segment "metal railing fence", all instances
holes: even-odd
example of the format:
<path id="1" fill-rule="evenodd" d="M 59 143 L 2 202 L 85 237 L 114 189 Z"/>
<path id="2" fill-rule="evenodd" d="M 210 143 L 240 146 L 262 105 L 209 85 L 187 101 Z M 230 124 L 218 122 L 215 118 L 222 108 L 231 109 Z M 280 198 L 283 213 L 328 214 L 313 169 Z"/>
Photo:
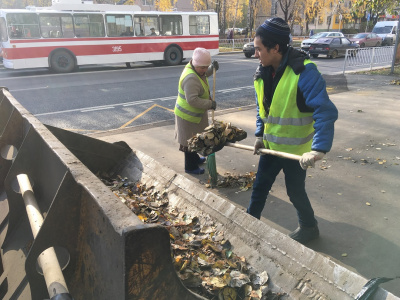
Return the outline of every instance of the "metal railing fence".
<path id="1" fill-rule="evenodd" d="M 343 74 L 347 71 L 353 71 L 361 69 L 367 69 L 371 70 L 375 67 L 383 67 L 391 64 L 393 59 L 394 46 L 388 46 L 384 47 L 360 48 L 354 53 L 353 49 L 346 50 L 346 54 L 344 62 L 343 70 Z"/>
<path id="2" fill-rule="evenodd" d="M 219 44 L 220 52 L 223 52 L 224 50 L 229 51 L 242 51 L 243 49 L 244 44 L 251 42 L 254 39 L 250 38 L 243 38 L 239 39 L 221 39 L 219 40 Z"/>

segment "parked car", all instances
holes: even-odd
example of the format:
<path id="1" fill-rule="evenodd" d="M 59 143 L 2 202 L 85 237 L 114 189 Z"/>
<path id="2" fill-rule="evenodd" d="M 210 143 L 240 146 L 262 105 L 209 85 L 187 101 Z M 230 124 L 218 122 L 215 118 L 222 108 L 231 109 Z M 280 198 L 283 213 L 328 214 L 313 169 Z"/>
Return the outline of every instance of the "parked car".
<path id="1" fill-rule="evenodd" d="M 255 54 L 254 42 L 248 42 L 250 43 L 246 43 L 243 47 L 243 52 L 246 58 L 249 58 Z"/>
<path id="2" fill-rule="evenodd" d="M 309 38 L 302 41 L 301 44 L 301 49 L 305 51 L 308 51 L 311 44 L 315 42 L 317 39 L 325 37 L 344 37 L 343 33 L 339 32 L 320 32 L 318 33 L 313 35 Z"/>
<path id="3" fill-rule="evenodd" d="M 317 40 L 309 46 L 309 53 L 314 59 L 320 55 L 326 55 L 330 58 L 335 58 L 342 55 L 345 55 L 347 49 L 352 49 L 351 56 L 355 56 L 357 53 L 357 49 L 359 48 L 359 44 L 351 41 L 345 37 L 325 37 Z"/>
<path id="4" fill-rule="evenodd" d="M 359 33 L 350 38 L 350 41 L 352 41 L 360 45 L 360 48 L 369 47 L 377 47 L 381 46 L 382 42 L 382 38 L 377 35 L 378 34 L 372 33 L 367 33 Z"/>
<path id="5" fill-rule="evenodd" d="M 248 42 L 250 43 L 246 43 L 243 47 L 243 50 L 245 57 L 249 58 L 255 54 L 254 42 Z M 289 45 L 292 45 L 293 41 L 292 35 L 290 33 L 290 40 Z"/>
<path id="6" fill-rule="evenodd" d="M 242 34 L 242 32 L 243 28 L 235 28 L 234 31 L 235 34 L 240 34 L 238 35 Z"/>

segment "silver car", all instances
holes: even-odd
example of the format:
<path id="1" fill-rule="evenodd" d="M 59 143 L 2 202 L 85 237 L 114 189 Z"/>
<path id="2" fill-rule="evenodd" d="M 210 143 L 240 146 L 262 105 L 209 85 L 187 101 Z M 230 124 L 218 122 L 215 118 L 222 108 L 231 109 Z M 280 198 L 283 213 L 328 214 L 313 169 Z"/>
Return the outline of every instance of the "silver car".
<path id="1" fill-rule="evenodd" d="M 301 49 L 305 51 L 308 51 L 311 44 L 315 42 L 317 39 L 325 37 L 344 37 L 343 33 L 339 32 L 320 32 L 313 35 L 309 38 L 301 42 Z"/>

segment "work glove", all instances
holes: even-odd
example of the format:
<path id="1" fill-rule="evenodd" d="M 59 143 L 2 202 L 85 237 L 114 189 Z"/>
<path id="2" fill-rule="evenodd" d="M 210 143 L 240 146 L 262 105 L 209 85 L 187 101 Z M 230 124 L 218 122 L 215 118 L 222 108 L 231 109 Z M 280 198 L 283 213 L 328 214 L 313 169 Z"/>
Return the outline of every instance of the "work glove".
<path id="1" fill-rule="evenodd" d="M 310 151 L 312 152 L 307 152 L 302 155 L 299 161 L 301 168 L 305 170 L 309 167 L 314 167 L 315 165 L 315 161 L 321 160 L 324 157 L 325 153 L 317 151 Z"/>
<path id="2" fill-rule="evenodd" d="M 217 106 L 216 101 L 211 101 L 212 103 L 211 109 L 215 110 L 216 108 L 216 104 Z"/>
<path id="3" fill-rule="evenodd" d="M 264 148 L 265 148 L 264 141 L 263 143 L 263 138 L 261 137 L 257 137 L 254 145 L 254 150 L 253 154 L 255 155 L 256 154 L 260 154 L 259 149 Z"/>
<path id="4" fill-rule="evenodd" d="M 213 68 L 216 70 L 214 71 L 218 71 L 219 67 L 219 65 L 218 61 L 215 60 L 212 62 Z"/>

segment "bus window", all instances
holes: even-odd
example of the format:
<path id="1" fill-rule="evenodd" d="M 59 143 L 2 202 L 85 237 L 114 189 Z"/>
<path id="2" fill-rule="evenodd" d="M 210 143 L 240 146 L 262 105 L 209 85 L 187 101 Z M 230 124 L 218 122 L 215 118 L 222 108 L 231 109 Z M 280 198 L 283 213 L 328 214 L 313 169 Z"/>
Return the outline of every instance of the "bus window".
<path id="1" fill-rule="evenodd" d="M 72 16 L 67 14 L 39 14 L 39 20 L 41 32 L 42 37 L 47 38 L 74 37 L 73 33 L 72 20 Z"/>
<path id="2" fill-rule="evenodd" d="M 135 36 L 144 36 L 144 31 L 142 27 L 142 24 L 140 22 L 140 17 L 135 17 L 134 20 L 134 32 Z"/>
<path id="3" fill-rule="evenodd" d="M 8 26 L 10 38 L 19 39 L 40 38 L 39 24 L 37 16 L 35 13 L 10 13 L 6 15 Z"/>
<path id="4" fill-rule="evenodd" d="M 82 14 L 74 14 L 75 32 L 76 37 L 104 37 L 105 35 L 103 16 L 100 14 Z"/>
<path id="5" fill-rule="evenodd" d="M 183 34 L 182 25 L 182 17 L 177 15 L 172 15 L 168 16 L 166 15 L 162 15 L 164 16 L 160 16 L 161 30 L 164 36 L 165 35 L 181 35 Z"/>
<path id="6" fill-rule="evenodd" d="M 190 15 L 189 18 L 189 33 L 192 35 L 206 35 L 210 34 L 210 23 L 209 16 L 202 16 Z"/>
<path id="7" fill-rule="evenodd" d="M 4 18 L 0 18 L 0 41 L 2 42 L 6 42 L 8 39 L 6 25 L 5 20 Z"/>
<path id="8" fill-rule="evenodd" d="M 159 35 L 160 33 L 158 27 L 159 29 L 158 22 L 158 17 L 156 16 L 136 16 L 134 20 L 135 22 L 135 34 L 138 36 L 144 36 Z M 150 30 L 153 29 L 155 30 Z"/>
<path id="9" fill-rule="evenodd" d="M 62 15 L 61 17 L 62 35 L 65 38 L 74 38 L 75 36 L 73 22 L 72 16 L 70 15 Z"/>
<path id="10" fill-rule="evenodd" d="M 112 14 L 114 15 L 106 15 L 106 20 L 107 36 L 113 37 L 122 36 L 133 36 L 133 32 L 131 29 L 133 24 L 132 23 L 132 16 L 130 15 Z"/>

